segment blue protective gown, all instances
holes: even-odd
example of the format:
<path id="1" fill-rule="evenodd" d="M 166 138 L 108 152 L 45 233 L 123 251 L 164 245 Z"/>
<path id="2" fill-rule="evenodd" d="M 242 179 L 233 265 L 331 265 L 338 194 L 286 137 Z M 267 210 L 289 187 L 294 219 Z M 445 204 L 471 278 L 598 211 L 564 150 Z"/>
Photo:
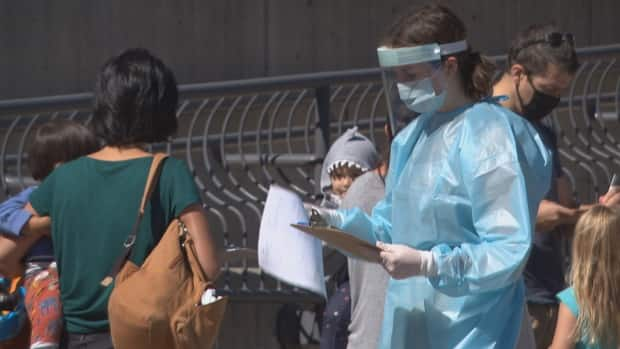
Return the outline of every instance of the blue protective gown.
<path id="1" fill-rule="evenodd" d="M 445 113 L 423 114 L 401 131 L 393 141 L 385 197 L 374 209 L 371 217 L 359 209 L 339 211 L 344 215 L 341 229 L 375 244 L 377 240 L 432 251 L 439 275 L 431 277 L 414 277 L 403 280 L 390 279 L 386 300 L 380 348 L 415 348 L 514 348 L 524 313 L 524 288 L 522 273 L 530 248 L 538 205 L 549 188 L 552 163 L 550 154 L 536 130 L 524 119 L 491 101 L 484 101 Z"/>

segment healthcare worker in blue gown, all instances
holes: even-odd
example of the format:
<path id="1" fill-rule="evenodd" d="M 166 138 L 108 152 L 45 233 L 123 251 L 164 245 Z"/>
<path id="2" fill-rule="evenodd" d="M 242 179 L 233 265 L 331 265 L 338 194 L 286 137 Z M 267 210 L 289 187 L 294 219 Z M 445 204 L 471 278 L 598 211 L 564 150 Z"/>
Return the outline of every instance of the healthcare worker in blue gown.
<path id="1" fill-rule="evenodd" d="M 376 244 L 381 249 L 380 260 L 391 276 L 386 299 L 380 347 L 392 349 L 431 348 L 527 348 L 521 328 L 525 322 L 523 270 L 530 248 L 538 205 L 550 186 L 551 158 L 536 130 L 527 121 L 487 98 L 490 87 L 491 67 L 479 54 L 472 52 L 465 39 L 466 32 L 462 21 L 447 8 L 439 5 L 428 5 L 403 15 L 391 28 L 387 39 L 378 52 L 393 128 L 397 127 L 402 107 L 421 114 L 397 134 L 392 144 L 385 199 L 377 204 L 370 217 L 360 209 L 344 210 L 315 209 L 312 217 Z"/>

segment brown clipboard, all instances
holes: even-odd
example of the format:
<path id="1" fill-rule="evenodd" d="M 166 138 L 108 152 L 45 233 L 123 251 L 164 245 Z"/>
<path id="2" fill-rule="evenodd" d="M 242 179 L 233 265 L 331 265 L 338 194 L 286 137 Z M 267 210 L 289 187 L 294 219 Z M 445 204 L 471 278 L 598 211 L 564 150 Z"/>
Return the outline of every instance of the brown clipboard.
<path id="1" fill-rule="evenodd" d="M 354 257 L 373 263 L 379 263 L 380 259 L 380 249 L 366 241 L 353 236 L 333 227 L 321 227 L 296 224 L 291 224 L 291 226 L 306 233 L 316 237 L 325 242 L 329 245 L 338 249 Z"/>

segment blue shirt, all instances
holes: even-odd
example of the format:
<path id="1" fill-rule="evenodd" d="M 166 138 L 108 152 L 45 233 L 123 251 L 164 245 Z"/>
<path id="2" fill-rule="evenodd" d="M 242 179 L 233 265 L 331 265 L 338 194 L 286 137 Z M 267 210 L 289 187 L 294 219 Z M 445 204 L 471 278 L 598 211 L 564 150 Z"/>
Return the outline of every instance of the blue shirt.
<path id="1" fill-rule="evenodd" d="M 20 235 L 21 231 L 32 215 L 27 211 L 23 209 L 28 202 L 30 195 L 37 187 L 33 186 L 25 189 L 18 194 L 1 203 L 0 204 L 0 232 L 17 237 Z M 31 248 L 26 257 L 26 261 L 49 261 L 53 260 L 53 251 L 52 242 L 49 237 L 42 237 Z"/>
<path id="2" fill-rule="evenodd" d="M 578 306 L 573 287 L 571 287 L 564 290 L 557 294 L 557 298 L 565 305 L 566 305 L 573 315 L 577 318 L 579 314 L 579 306 Z M 588 341 L 585 338 L 576 343 L 575 349 L 605 349 L 597 344 L 591 345 L 587 345 Z"/>

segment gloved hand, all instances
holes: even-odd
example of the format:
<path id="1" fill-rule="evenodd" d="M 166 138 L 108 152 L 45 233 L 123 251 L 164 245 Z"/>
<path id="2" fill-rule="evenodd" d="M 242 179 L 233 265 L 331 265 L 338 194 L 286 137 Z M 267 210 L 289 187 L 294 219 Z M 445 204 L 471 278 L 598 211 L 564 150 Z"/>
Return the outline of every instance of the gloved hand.
<path id="1" fill-rule="evenodd" d="M 324 208 L 312 205 L 306 205 L 306 209 L 308 210 L 310 223 L 311 226 L 324 226 L 341 227 L 343 219 L 342 214 L 337 210 Z"/>
<path id="2" fill-rule="evenodd" d="M 381 251 L 380 256 L 381 263 L 386 271 L 395 279 L 403 279 L 415 276 L 433 276 L 437 273 L 435 264 L 433 258 L 432 252 L 419 250 L 410 247 L 405 245 L 397 244 L 387 244 L 379 241 L 376 245 Z"/>

